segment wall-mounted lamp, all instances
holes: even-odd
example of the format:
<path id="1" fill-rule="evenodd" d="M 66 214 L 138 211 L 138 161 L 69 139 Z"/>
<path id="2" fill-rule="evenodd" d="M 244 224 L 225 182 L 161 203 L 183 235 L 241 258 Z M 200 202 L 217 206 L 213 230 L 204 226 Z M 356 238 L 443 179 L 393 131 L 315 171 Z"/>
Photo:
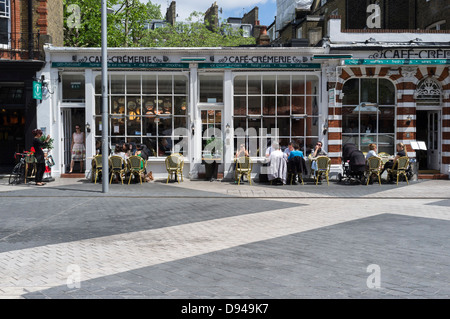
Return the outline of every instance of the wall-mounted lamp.
<path id="1" fill-rule="evenodd" d="M 91 132 L 91 128 L 89 123 L 86 123 L 86 127 L 85 125 L 86 129 L 86 132 L 89 133 Z"/>
<path id="2" fill-rule="evenodd" d="M 226 125 L 226 133 L 229 133 L 230 131 L 230 125 L 228 122 Z"/>
<path id="3" fill-rule="evenodd" d="M 191 125 L 191 130 L 193 136 L 195 133 L 195 126 L 193 122 Z"/>
<path id="4" fill-rule="evenodd" d="M 411 123 L 412 119 L 411 115 L 408 115 L 407 117 L 406 124 L 408 127 Z"/>

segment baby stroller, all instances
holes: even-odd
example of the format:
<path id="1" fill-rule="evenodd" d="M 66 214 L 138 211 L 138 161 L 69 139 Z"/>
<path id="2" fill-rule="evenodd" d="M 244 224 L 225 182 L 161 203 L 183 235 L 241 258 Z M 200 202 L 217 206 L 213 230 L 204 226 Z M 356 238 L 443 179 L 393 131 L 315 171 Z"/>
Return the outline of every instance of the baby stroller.
<path id="1" fill-rule="evenodd" d="M 359 151 L 354 143 L 348 143 L 343 146 L 343 176 L 340 172 L 338 175 L 338 179 L 340 183 L 344 179 L 349 182 L 357 181 L 364 184 L 365 177 L 366 163 L 364 154 L 360 150 Z"/>

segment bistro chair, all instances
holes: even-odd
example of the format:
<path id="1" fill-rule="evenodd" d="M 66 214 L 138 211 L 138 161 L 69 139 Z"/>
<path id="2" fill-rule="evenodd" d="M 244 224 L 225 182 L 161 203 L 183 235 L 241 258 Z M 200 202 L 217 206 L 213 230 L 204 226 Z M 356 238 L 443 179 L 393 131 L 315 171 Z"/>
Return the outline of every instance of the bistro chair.
<path id="1" fill-rule="evenodd" d="M 251 180 L 251 175 L 252 171 L 253 163 L 250 157 L 246 156 L 245 156 L 237 158 L 236 161 L 236 166 L 235 177 L 238 183 L 239 186 L 240 184 L 241 178 L 246 175 L 250 185 L 252 185 Z"/>
<path id="2" fill-rule="evenodd" d="M 408 179 L 407 176 L 407 172 L 406 172 L 409 166 L 409 158 L 406 156 L 402 156 L 404 157 L 399 157 L 394 165 L 394 167 L 390 169 L 387 169 L 389 179 L 393 179 L 395 176 L 397 185 L 399 180 L 399 176 L 402 175 L 404 176 L 408 185 L 409 185 Z"/>
<path id="3" fill-rule="evenodd" d="M 302 176 L 306 168 L 306 165 L 303 157 L 299 156 L 295 156 L 288 161 L 287 167 L 288 181 L 289 179 L 291 186 L 294 181 L 295 183 L 295 179 L 298 175 L 298 181 L 304 186 L 304 182 Z"/>
<path id="4" fill-rule="evenodd" d="M 315 182 L 317 186 L 320 179 L 322 175 L 325 175 L 327 181 L 327 185 L 329 185 L 329 173 L 331 164 L 331 160 L 329 157 L 325 156 L 320 156 L 316 158 L 317 168 L 316 172 L 315 173 Z"/>
<path id="5" fill-rule="evenodd" d="M 383 163 L 381 158 L 376 156 L 371 156 L 366 160 L 367 168 L 367 184 L 365 185 L 368 185 L 370 180 L 373 175 L 376 175 L 378 178 L 379 185 L 381 185 L 381 176 L 380 178 Z"/>
<path id="6" fill-rule="evenodd" d="M 140 184 L 142 184 L 142 177 L 144 174 L 146 165 L 146 161 L 141 157 L 136 155 L 132 156 L 130 156 L 127 160 L 127 165 L 129 176 L 128 184 L 130 184 L 131 180 L 131 179 L 134 175 L 138 175 L 139 176 Z"/>
<path id="7" fill-rule="evenodd" d="M 121 156 L 113 155 L 109 157 L 110 175 L 111 173 L 110 181 L 110 185 L 112 182 L 113 176 L 118 175 L 120 178 L 123 185 L 123 180 L 125 173 L 126 166 L 124 160 Z"/>
<path id="8" fill-rule="evenodd" d="M 93 173 L 94 183 L 96 183 L 99 173 L 102 173 L 102 155 L 95 155 L 91 163 L 92 168 L 91 170 Z"/>
<path id="9" fill-rule="evenodd" d="M 180 182 L 180 178 L 182 182 L 183 180 L 183 176 L 184 158 L 181 154 L 177 153 L 175 153 L 166 157 L 165 161 L 166 169 L 168 173 L 168 175 L 166 183 L 167 184 L 172 177 L 176 179 L 179 184 Z"/>

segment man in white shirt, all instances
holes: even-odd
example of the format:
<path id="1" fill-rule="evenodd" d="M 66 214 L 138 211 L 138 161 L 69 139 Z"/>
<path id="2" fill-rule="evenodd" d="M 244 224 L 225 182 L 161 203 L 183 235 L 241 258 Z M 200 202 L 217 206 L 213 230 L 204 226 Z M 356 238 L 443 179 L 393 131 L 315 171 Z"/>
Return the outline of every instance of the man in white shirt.
<path id="1" fill-rule="evenodd" d="M 287 156 L 280 150 L 280 146 L 277 142 L 273 142 L 271 146 L 273 150 L 271 152 L 269 156 L 269 172 L 268 177 L 269 181 L 280 180 L 284 184 L 286 184 L 287 162 Z"/>

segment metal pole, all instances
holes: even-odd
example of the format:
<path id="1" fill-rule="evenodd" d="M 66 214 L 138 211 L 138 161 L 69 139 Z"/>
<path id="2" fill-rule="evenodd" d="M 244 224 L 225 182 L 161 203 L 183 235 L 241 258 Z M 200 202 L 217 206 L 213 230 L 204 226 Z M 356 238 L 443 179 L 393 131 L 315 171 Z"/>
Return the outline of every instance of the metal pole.
<path id="1" fill-rule="evenodd" d="M 107 55 L 107 0 L 102 0 L 101 23 L 102 60 L 102 127 L 102 193 L 107 193 L 109 190 L 108 178 L 109 166 L 108 155 L 109 157 L 109 149 L 108 132 L 109 128 L 108 109 L 108 86 L 107 63 L 108 62 Z"/>

